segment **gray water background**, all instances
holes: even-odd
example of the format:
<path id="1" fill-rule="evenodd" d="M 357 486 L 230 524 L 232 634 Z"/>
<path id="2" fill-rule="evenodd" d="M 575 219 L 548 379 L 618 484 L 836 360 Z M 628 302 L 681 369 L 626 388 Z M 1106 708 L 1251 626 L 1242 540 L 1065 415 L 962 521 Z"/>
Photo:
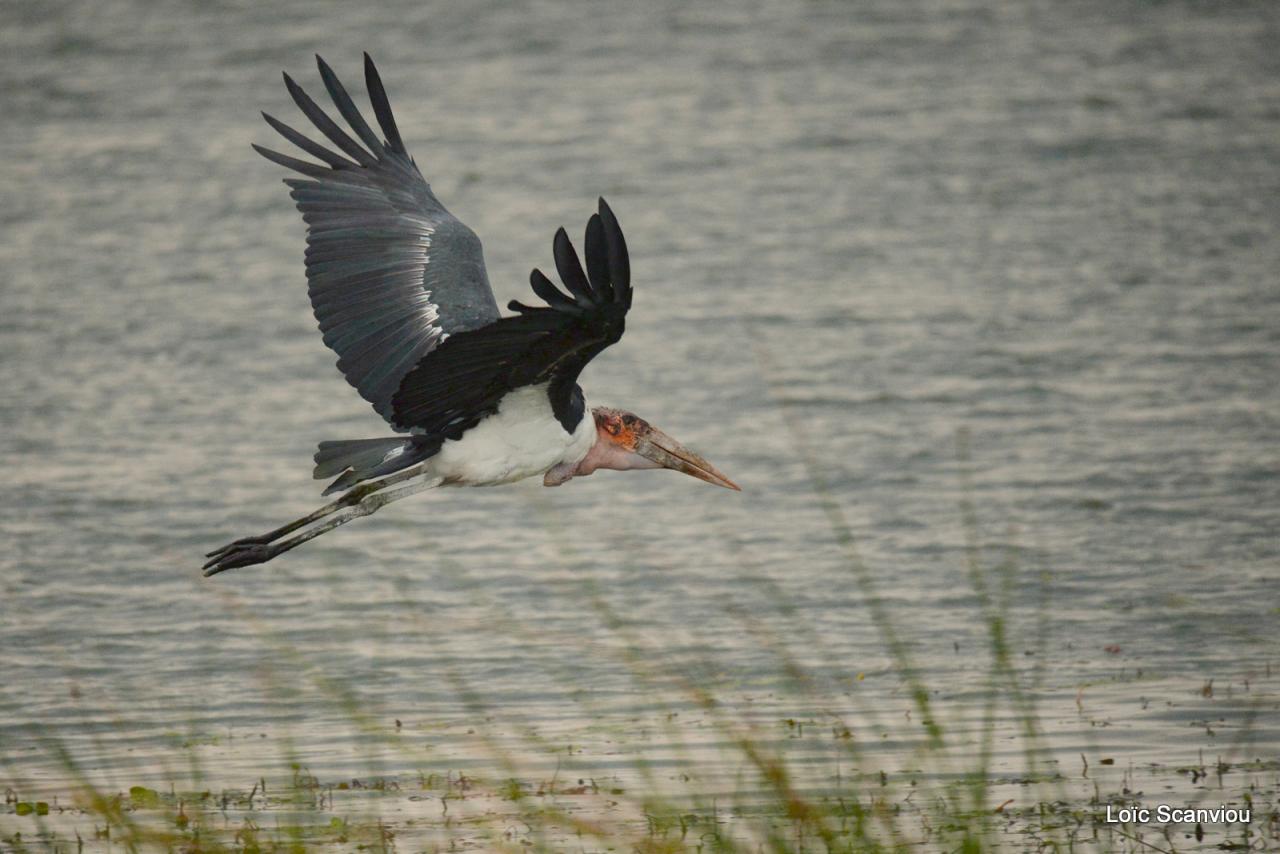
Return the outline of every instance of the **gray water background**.
<path id="1" fill-rule="evenodd" d="M 815 711 L 788 688 L 775 637 L 861 722 L 868 708 L 898 720 L 910 706 L 787 424 L 799 422 L 903 638 L 957 732 L 982 689 L 987 640 L 969 577 L 964 501 L 972 499 L 983 560 L 1017 566 L 1012 622 L 1052 745 L 1066 764 L 1082 752 L 1174 766 L 1208 750 L 1269 758 L 1280 745 L 1274 678 L 1280 598 L 1280 6 L 1189 2 L 567 4 L 56 3 L 10 0 L 0 7 L 0 487 L 0 736 L 7 780 L 55 789 L 66 776 L 34 736 L 61 738 L 95 778 L 126 786 L 146 780 L 176 741 L 208 734 L 210 778 L 245 785 L 281 756 L 281 736 L 323 777 L 366 773 L 369 750 L 310 676 L 341 679 L 377 717 L 424 733 L 442 769 L 480 764 L 466 739 L 477 709 L 459 699 L 466 684 L 497 724 L 517 719 L 551 738 L 588 744 L 602 725 L 613 735 L 683 702 L 642 688 L 616 652 L 625 636 L 655 662 L 695 675 L 742 716 L 771 695 L 761 726 Z M 579 231 L 599 194 L 611 200 L 631 245 L 637 297 L 624 341 L 594 362 L 582 381 L 590 401 L 630 408 L 702 452 L 745 488 L 737 495 L 667 473 L 603 474 L 550 491 L 536 485 L 431 493 L 362 520 L 262 568 L 201 579 L 201 553 L 232 537 L 267 529 L 318 504 L 309 456 L 317 440 L 381 435 L 384 425 L 339 377 L 310 317 L 301 265 L 302 227 L 274 168 L 248 146 L 276 142 L 257 110 L 300 122 L 278 77 L 282 68 L 322 95 L 311 57 L 317 51 L 358 91 L 362 49 L 378 59 L 404 137 L 441 199 L 481 236 L 498 301 L 526 297 L 528 268 L 549 265 L 553 229 Z M 1001 743 L 996 762 L 1013 774 L 1022 749 Z"/>

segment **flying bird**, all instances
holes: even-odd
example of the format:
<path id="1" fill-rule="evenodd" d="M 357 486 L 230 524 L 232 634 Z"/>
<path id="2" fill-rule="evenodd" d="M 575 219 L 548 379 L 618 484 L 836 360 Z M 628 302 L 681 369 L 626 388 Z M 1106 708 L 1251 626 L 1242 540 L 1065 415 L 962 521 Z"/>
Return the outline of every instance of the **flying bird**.
<path id="1" fill-rule="evenodd" d="M 621 228 L 604 198 L 586 224 L 584 243 L 585 269 L 563 227 L 554 234 L 553 257 L 563 290 L 535 268 L 529 279 L 540 304 L 508 303 L 513 316 L 501 317 L 487 277 L 479 238 L 439 202 L 403 143 L 376 67 L 366 52 L 363 63 L 367 90 L 382 137 L 368 124 L 331 68 L 316 56 L 323 84 L 353 138 L 285 73 L 284 82 L 292 99 L 332 148 L 263 112 L 264 120 L 287 141 L 322 163 L 310 162 L 254 144 L 260 155 L 303 176 L 284 179 L 307 226 L 306 272 L 311 303 L 325 343 L 338 355 L 338 370 L 398 435 L 376 438 L 321 442 L 314 458 L 314 478 L 334 478 L 323 494 L 343 493 L 336 500 L 266 534 L 238 539 L 206 555 L 205 576 L 264 562 L 400 498 L 442 485 L 497 486 L 541 474 L 547 487 L 602 469 L 672 469 L 732 490 L 740 488 L 699 455 L 627 410 L 588 406 L 577 380 L 588 361 L 621 338 L 632 297 L 629 257 Z"/>

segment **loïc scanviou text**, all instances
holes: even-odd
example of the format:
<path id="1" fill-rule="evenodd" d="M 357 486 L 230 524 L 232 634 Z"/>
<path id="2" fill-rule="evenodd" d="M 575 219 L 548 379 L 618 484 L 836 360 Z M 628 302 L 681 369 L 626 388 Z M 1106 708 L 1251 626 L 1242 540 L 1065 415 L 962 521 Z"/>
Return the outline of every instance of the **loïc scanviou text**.
<path id="1" fill-rule="evenodd" d="M 1139 806 L 1125 807 L 1107 806 L 1105 822 L 1110 823 L 1194 823 L 1212 824 L 1221 823 L 1251 823 L 1251 809 L 1219 806 L 1214 808 L 1179 808 L 1164 804 L 1159 804 L 1152 808 Z"/>

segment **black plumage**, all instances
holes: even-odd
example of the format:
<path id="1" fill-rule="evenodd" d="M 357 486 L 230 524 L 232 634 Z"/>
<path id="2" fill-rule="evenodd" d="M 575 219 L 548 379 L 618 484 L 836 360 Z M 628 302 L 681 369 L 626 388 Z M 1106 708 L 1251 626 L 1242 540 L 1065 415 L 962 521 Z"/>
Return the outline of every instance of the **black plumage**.
<path id="1" fill-rule="evenodd" d="M 547 305 L 533 307 L 512 300 L 509 306 L 518 316 L 503 318 L 480 328 L 452 335 L 420 360 L 405 377 L 392 399 L 393 423 L 399 428 L 454 439 L 496 410 L 504 394 L 523 386 L 547 383 L 553 412 L 567 432 L 573 432 L 584 412 L 577 377 L 595 355 L 621 338 L 632 298 L 626 244 L 615 217 L 604 200 L 599 199 L 599 213 L 592 216 L 587 227 L 587 276 L 564 229 L 559 229 L 553 246 L 557 271 L 570 294 L 562 292 L 537 268 L 529 276 L 534 291 Z"/>

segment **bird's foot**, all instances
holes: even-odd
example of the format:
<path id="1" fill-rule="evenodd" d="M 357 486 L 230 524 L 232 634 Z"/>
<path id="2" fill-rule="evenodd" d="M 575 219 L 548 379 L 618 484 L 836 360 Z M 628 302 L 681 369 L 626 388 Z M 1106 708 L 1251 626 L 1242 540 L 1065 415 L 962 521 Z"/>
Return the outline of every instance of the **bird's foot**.
<path id="1" fill-rule="evenodd" d="M 265 542 L 259 537 L 248 537 L 236 541 L 208 555 L 211 559 L 202 566 L 204 576 L 208 577 L 230 569 L 254 565 L 266 562 L 285 550 Z"/>
<path id="2" fill-rule="evenodd" d="M 265 534 L 263 535 L 242 537 L 224 545 L 210 552 L 206 553 L 205 557 L 215 559 L 229 552 L 241 549 L 247 546 L 262 545 L 266 545 L 276 538 L 271 534 Z"/>

